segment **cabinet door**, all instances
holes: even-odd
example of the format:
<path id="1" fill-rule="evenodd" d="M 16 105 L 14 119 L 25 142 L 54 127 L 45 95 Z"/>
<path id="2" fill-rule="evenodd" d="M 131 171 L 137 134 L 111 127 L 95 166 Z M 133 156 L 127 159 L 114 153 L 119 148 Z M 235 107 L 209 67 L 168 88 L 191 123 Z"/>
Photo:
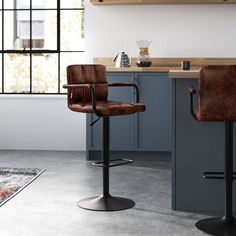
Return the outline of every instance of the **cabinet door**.
<path id="1" fill-rule="evenodd" d="M 134 115 L 123 115 L 121 116 L 114 116 L 110 117 L 110 149 L 114 151 L 134 151 Z M 92 115 L 87 115 L 87 142 L 90 149 L 95 150 L 101 150 L 102 146 L 102 118 L 93 126 L 89 128 L 89 124 L 97 118 L 93 113 Z M 130 101 L 134 101 L 134 92 L 132 87 L 109 87 L 108 99 L 115 101 L 123 101 L 127 102 Z M 109 83 L 122 82 L 122 83 L 129 82 L 134 82 L 134 73 L 108 73 L 107 78 Z"/>
<path id="2" fill-rule="evenodd" d="M 110 140 L 111 150 L 130 151 L 134 151 L 134 115 L 123 115 L 121 116 L 117 116 L 111 117 L 110 122 L 111 126 L 110 135 Z M 132 87 L 110 87 L 109 92 L 108 99 L 115 101 L 134 102 L 134 91 Z M 109 83 L 121 82 L 123 83 L 134 82 L 134 73 L 108 73 L 108 79 Z"/>
<path id="3" fill-rule="evenodd" d="M 136 139 L 135 144 L 136 150 L 145 151 L 171 151 L 171 86 L 171 81 L 168 77 L 168 73 L 135 73 L 135 79 L 139 86 L 140 90 L 140 102 L 146 105 L 146 111 L 141 113 L 136 114 Z"/>

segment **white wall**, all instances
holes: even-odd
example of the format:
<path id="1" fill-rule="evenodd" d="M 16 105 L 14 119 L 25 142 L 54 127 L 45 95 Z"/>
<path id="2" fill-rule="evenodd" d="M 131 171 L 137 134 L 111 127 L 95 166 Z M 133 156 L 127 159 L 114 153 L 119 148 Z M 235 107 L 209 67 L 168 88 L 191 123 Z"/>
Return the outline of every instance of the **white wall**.
<path id="1" fill-rule="evenodd" d="M 85 62 L 92 62 L 92 57 L 103 56 L 113 57 L 117 52 L 125 50 L 130 56 L 137 56 L 138 50 L 135 40 L 139 39 L 148 39 L 152 40 L 150 51 L 151 56 L 156 57 L 236 57 L 236 5 L 192 5 L 186 6 L 182 5 L 158 6 L 93 6 L 86 0 L 85 24 L 86 48 L 86 58 Z M 85 115 L 71 112 L 66 108 L 66 98 L 36 99 L 30 98 L 24 99 L 16 97 L 12 98 L 0 97 L 0 106 L 1 110 L 0 121 L 0 149 L 30 149 L 53 150 L 85 150 Z"/>
<path id="2" fill-rule="evenodd" d="M 25 95 L 21 96 L 11 96 L 11 97 L 3 95 L 4 96 L 0 96 L 0 107 L 1 111 L 0 120 L 0 149 L 33 150 L 85 150 L 85 115 L 78 113 L 72 112 L 67 109 L 67 102 L 65 96 L 49 96 L 39 95 L 34 97 Z"/>
<path id="3" fill-rule="evenodd" d="M 150 47 L 150 55 L 154 57 L 236 57 L 236 32 L 235 28 L 236 22 L 236 5 L 166 5 L 126 6 L 93 6 L 87 2 L 86 7 L 86 50 L 90 59 L 94 56 L 114 56 L 117 52 L 125 50 L 130 56 L 138 56 L 138 49 L 136 43 L 136 39 L 149 39 L 153 41 Z"/>

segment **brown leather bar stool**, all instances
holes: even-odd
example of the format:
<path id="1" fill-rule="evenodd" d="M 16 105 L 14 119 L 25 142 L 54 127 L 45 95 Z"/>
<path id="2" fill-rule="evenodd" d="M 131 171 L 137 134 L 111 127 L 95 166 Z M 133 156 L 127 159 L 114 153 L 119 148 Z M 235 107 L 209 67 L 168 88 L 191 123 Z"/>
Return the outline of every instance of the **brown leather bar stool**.
<path id="1" fill-rule="evenodd" d="M 201 220 L 196 223 L 197 228 L 211 235 L 224 236 L 236 236 L 236 221 L 233 216 L 232 207 L 232 198 L 233 194 L 232 189 L 232 184 L 235 173 L 233 173 L 233 123 L 236 119 L 236 66 L 205 66 L 200 69 L 199 92 L 197 108 L 194 111 L 193 104 L 193 94 L 197 94 L 195 88 L 191 86 L 189 87 L 190 95 L 190 112 L 197 121 L 223 121 L 225 124 L 225 163 L 224 172 L 204 172 L 203 177 L 210 179 L 224 179 L 225 185 L 225 208 L 224 217 L 212 218 Z"/>
<path id="2" fill-rule="evenodd" d="M 132 200 L 124 198 L 111 196 L 109 190 L 109 168 L 120 165 L 128 164 L 133 162 L 132 160 L 124 159 L 120 159 L 110 160 L 109 153 L 109 132 L 110 134 L 109 122 L 110 116 L 114 116 L 127 115 L 145 111 L 145 105 L 139 103 L 139 90 L 137 84 L 133 83 L 118 83 L 108 84 L 106 78 L 106 67 L 103 65 L 71 65 L 67 67 L 67 80 L 68 84 L 62 87 L 68 89 L 68 105 L 69 109 L 76 112 L 89 113 L 94 113 L 99 117 L 90 125 L 93 125 L 99 118 L 103 118 L 103 138 L 102 159 L 103 160 L 92 164 L 103 168 L 103 192 L 101 196 L 84 199 L 78 202 L 78 206 L 85 209 L 97 211 L 112 211 L 128 209 L 134 206 L 135 204 Z M 136 103 L 129 102 L 108 101 L 108 87 L 116 87 L 118 86 L 125 86 L 134 87 L 136 91 Z"/>

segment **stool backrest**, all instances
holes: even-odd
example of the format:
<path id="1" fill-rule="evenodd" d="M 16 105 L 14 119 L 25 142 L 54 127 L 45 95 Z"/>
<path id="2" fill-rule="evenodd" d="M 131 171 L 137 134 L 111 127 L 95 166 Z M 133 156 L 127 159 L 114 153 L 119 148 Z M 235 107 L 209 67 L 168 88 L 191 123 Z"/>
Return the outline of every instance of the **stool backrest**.
<path id="1" fill-rule="evenodd" d="M 200 120 L 211 121 L 217 121 L 236 120 L 236 65 L 228 66 L 220 66 L 210 65 L 208 66 L 203 66 L 200 72 L 199 91 L 198 112 L 198 116 Z"/>
<path id="2" fill-rule="evenodd" d="M 98 100 L 102 101 L 103 100 L 107 100 L 108 93 L 108 89 L 106 75 L 106 67 L 103 65 L 94 65 L 90 64 L 86 65 L 80 64 L 82 65 L 71 65 L 67 67 L 67 83 L 70 84 L 95 84 L 97 99 Z M 68 89 L 68 101 L 69 103 L 80 102 L 88 102 L 92 101 L 91 90 L 87 88 L 77 88 L 75 89 Z"/>

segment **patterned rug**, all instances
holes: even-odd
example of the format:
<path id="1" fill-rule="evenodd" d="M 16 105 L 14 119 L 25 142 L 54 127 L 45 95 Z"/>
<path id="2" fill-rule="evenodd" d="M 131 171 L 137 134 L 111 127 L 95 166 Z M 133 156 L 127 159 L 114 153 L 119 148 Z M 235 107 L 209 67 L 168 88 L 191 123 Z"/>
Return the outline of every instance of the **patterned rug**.
<path id="1" fill-rule="evenodd" d="M 41 169 L 23 168 L 0 168 L 0 207 L 16 195 L 32 182 L 45 171 L 45 169 Z"/>

